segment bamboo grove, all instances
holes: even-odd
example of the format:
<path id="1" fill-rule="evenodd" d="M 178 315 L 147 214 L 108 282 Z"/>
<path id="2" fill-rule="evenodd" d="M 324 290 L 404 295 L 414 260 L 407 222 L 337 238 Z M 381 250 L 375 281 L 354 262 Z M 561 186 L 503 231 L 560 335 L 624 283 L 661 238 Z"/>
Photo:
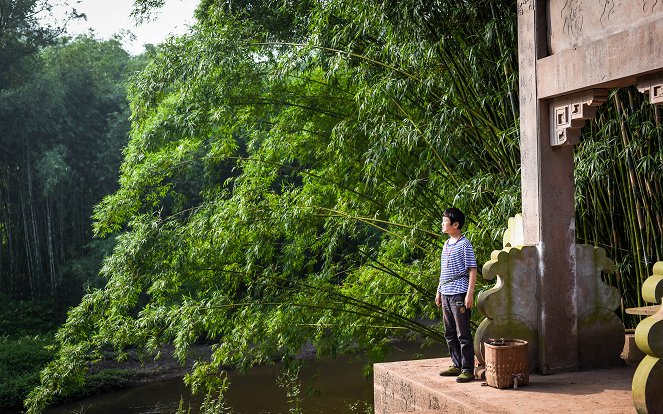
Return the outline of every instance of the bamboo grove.
<path id="1" fill-rule="evenodd" d="M 633 87 L 626 89 L 612 91 L 609 101 L 602 106 L 596 120 L 583 131 L 583 142 L 577 148 L 575 161 L 576 201 L 576 228 L 578 242 L 604 247 L 610 257 L 616 262 L 617 269 L 614 275 L 606 275 L 606 279 L 620 290 L 622 301 L 621 315 L 627 327 L 635 327 L 638 319 L 623 312 L 626 307 L 643 306 L 641 299 L 641 285 L 650 274 L 653 264 L 663 258 L 662 236 L 663 232 L 663 203 L 661 199 L 663 162 L 663 129 L 661 125 L 661 109 L 649 104 L 646 98 Z"/>
<path id="2" fill-rule="evenodd" d="M 130 58 L 117 40 L 101 41 L 86 37 L 75 40 L 59 37 L 62 28 L 41 26 L 35 16 L 49 7 L 48 3 L 34 0 L 0 2 L 0 204 L 0 292 L 16 300 L 49 301 L 65 308 L 78 302 L 84 290 L 83 285 L 96 280 L 101 257 L 112 248 L 112 240 L 92 241 L 91 222 L 92 207 L 116 187 L 122 147 L 126 144 L 129 127 L 125 85 L 131 67 Z"/>
<path id="3" fill-rule="evenodd" d="M 212 358 L 197 361 L 185 381 L 194 390 L 207 395 L 205 406 L 213 412 L 227 383 L 224 370 L 280 360 L 289 363 L 304 345 L 313 345 L 320 355 L 361 351 L 378 360 L 391 340 L 400 337 L 436 344 L 443 342 L 433 301 L 441 239 L 439 232 L 443 209 L 455 204 L 471 218 L 464 233 L 472 240 L 482 263 L 497 246 L 508 218 L 520 210 L 515 1 L 358 1 L 344 0 L 287 2 L 202 0 L 191 33 L 162 44 L 143 71 L 133 78 L 129 91 L 132 131 L 120 172 L 120 188 L 96 206 L 94 230 L 97 237 L 115 237 L 118 245 L 102 264 L 106 287 L 89 292 L 57 333 L 58 353 L 26 403 L 30 413 L 38 413 L 57 397 L 79 387 L 90 364 L 112 351 L 122 360 L 129 348 L 148 356 L 158 355 L 164 344 L 173 343 L 175 356 L 184 362 L 193 343 L 211 343 Z M 655 110 L 632 90 L 616 91 L 589 127 L 577 149 L 576 169 L 579 241 L 603 246 L 618 263 L 619 272 L 609 280 L 621 289 L 626 307 L 638 303 L 638 286 L 648 273 L 648 264 L 661 257 L 661 205 L 656 196 L 661 185 L 661 130 Z M 158 1 L 137 1 L 137 14 L 158 6 Z"/>

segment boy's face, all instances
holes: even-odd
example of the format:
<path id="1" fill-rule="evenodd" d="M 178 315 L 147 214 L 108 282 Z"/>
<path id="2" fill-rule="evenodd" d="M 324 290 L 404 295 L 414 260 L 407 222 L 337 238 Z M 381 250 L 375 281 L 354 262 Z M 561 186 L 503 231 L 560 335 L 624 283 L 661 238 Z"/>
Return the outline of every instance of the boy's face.
<path id="1" fill-rule="evenodd" d="M 442 226 L 442 233 L 448 234 L 453 233 L 457 230 L 458 226 L 457 222 L 452 224 L 450 219 L 447 217 L 443 217 Z"/>

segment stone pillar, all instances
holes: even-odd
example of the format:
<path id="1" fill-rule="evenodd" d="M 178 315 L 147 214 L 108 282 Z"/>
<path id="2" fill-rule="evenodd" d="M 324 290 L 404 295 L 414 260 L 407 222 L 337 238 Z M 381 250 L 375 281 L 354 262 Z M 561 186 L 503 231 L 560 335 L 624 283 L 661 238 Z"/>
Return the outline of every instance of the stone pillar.
<path id="1" fill-rule="evenodd" d="M 537 99 L 537 59 L 547 56 L 547 35 L 546 2 L 541 0 L 521 0 L 518 5 L 518 37 L 520 80 L 520 125 L 522 192 L 524 243 L 536 246 L 539 253 L 539 281 L 538 360 L 539 370 L 543 373 L 577 369 L 578 363 L 578 340 L 575 280 L 575 224 L 573 166 L 573 146 L 552 147 L 549 101 Z"/>

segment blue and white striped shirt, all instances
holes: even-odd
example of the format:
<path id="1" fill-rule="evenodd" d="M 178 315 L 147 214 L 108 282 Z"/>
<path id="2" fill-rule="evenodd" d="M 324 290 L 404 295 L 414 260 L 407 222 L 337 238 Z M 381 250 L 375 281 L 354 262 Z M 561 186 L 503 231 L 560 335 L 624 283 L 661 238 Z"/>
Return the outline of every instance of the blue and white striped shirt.
<path id="1" fill-rule="evenodd" d="M 466 237 L 462 236 L 454 243 L 451 243 L 449 239 L 445 242 L 441 255 L 441 269 L 438 287 L 438 292 L 444 295 L 453 295 L 466 293 L 468 289 L 469 280 L 468 276 L 456 278 L 459 274 L 469 274 L 469 269 L 477 266 L 476 260 L 472 245 Z"/>

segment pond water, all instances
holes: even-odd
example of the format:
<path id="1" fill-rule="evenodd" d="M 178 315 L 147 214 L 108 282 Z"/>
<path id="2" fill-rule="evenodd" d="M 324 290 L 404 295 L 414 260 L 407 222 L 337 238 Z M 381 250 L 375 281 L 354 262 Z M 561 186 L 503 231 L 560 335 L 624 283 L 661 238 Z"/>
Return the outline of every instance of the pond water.
<path id="1" fill-rule="evenodd" d="M 303 401 L 302 410 L 305 414 L 358 413 L 364 414 L 373 401 L 373 379 L 364 377 L 365 361 L 358 358 L 341 357 L 312 362 L 301 371 Z M 51 409 L 46 414 L 162 414 L 175 412 L 183 400 L 185 407 L 192 407 L 191 413 L 197 413 L 200 402 L 200 398 L 192 397 L 180 379 L 168 379 L 139 386 L 121 391 L 99 395 Z M 256 367 L 241 375 L 234 373 L 230 374 L 231 384 L 227 396 L 227 404 L 235 414 L 278 414 L 290 412 L 285 389 L 276 384 L 281 368 L 277 365 Z M 391 361 L 420 358 L 440 357 L 444 351 L 440 348 L 423 350 L 416 344 L 394 347 L 387 359 Z"/>

